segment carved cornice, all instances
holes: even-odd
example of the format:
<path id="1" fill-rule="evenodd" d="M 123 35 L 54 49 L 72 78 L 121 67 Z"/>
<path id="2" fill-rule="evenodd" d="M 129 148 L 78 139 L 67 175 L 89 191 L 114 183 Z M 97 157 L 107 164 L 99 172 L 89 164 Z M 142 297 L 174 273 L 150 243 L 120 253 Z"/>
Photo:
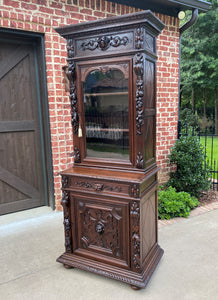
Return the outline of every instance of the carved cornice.
<path id="1" fill-rule="evenodd" d="M 94 39 L 91 40 L 87 42 L 83 42 L 81 45 L 81 49 L 84 51 L 86 50 L 90 50 L 92 51 L 96 49 L 99 49 L 103 51 L 107 50 L 110 47 L 117 47 L 121 45 L 127 45 L 128 41 L 129 43 L 128 37 L 125 36 L 121 38 L 122 37 L 117 36 L 111 37 L 113 36 L 101 36 L 101 37 Z"/>
<path id="2" fill-rule="evenodd" d="M 144 12 L 139 12 L 131 14 L 102 19 L 101 20 L 93 21 L 70 25 L 62 27 L 56 28 L 55 29 L 61 36 L 66 37 L 73 37 L 90 36 L 90 34 L 94 32 L 99 34 L 101 33 L 103 34 L 110 30 L 110 32 L 117 30 L 118 26 L 122 31 L 122 29 L 133 28 L 137 26 L 136 23 L 143 23 L 145 27 L 148 24 L 154 29 L 157 35 L 164 27 L 164 24 L 156 17 L 149 11 L 142 11 Z"/>
<path id="3" fill-rule="evenodd" d="M 144 112 L 143 107 L 144 87 L 144 82 L 143 78 L 144 72 L 144 63 L 143 54 L 141 53 L 137 53 L 134 58 L 134 69 L 136 76 L 137 74 L 136 85 L 136 99 L 135 97 L 136 103 L 136 131 L 137 135 L 141 135 L 142 133 L 142 126 L 144 123 Z"/>
<path id="4" fill-rule="evenodd" d="M 81 157 L 79 149 L 76 147 L 74 147 L 73 158 L 74 156 L 74 162 L 77 163 L 81 163 Z"/>
<path id="5" fill-rule="evenodd" d="M 71 231 L 70 213 L 69 202 L 69 196 L 67 191 L 63 191 L 63 192 L 61 203 L 62 207 L 63 205 L 64 216 L 64 220 L 63 225 L 64 223 L 65 237 L 65 244 L 66 252 L 71 253 L 72 253 L 72 248 Z"/>
<path id="6" fill-rule="evenodd" d="M 131 240 L 132 252 L 132 268 L 136 270 L 137 271 L 139 271 L 141 267 L 140 264 L 140 224 L 140 213 L 139 202 L 134 201 L 131 205 L 130 216 L 131 214 L 131 223 L 132 223 L 131 227 L 132 231 L 131 236 L 132 236 Z"/>

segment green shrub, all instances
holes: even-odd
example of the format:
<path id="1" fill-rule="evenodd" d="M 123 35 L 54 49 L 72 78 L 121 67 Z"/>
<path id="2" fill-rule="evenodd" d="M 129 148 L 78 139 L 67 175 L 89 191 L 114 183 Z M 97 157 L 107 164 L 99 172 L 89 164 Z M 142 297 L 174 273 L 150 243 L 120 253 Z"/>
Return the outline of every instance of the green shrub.
<path id="1" fill-rule="evenodd" d="M 184 109 L 180 111 L 180 118 L 182 126 L 187 126 L 185 125 L 197 128 L 199 124 L 199 120 L 198 116 L 194 114 L 192 110 L 187 108 L 184 108 Z"/>
<path id="2" fill-rule="evenodd" d="M 188 217 L 190 213 L 191 210 L 199 204 L 199 203 L 197 199 L 198 198 L 192 197 L 188 193 L 184 192 L 176 192 L 176 189 L 171 187 L 171 186 L 164 190 L 160 190 L 158 193 L 158 210 L 159 218 L 162 219 L 169 219 L 175 217 Z"/>
<path id="3" fill-rule="evenodd" d="M 171 165 L 176 165 L 176 170 L 170 172 L 170 178 L 168 182 L 168 186 L 172 186 L 178 191 L 184 191 L 189 193 L 190 195 L 198 197 L 202 190 L 208 190 L 211 184 L 209 179 L 211 174 L 208 164 L 206 163 L 204 149 L 197 136 L 193 136 L 190 134 L 186 136 L 183 136 L 175 142 L 174 146 L 171 148 L 171 152 L 169 156 L 169 161 Z"/>

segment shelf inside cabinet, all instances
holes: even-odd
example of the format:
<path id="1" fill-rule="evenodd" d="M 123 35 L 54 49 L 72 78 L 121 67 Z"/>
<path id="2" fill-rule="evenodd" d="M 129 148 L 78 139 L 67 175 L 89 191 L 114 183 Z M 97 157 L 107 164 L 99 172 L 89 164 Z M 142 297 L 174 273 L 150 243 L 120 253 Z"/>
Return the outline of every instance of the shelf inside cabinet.
<path id="1" fill-rule="evenodd" d="M 111 96 L 115 95 L 117 96 L 124 95 L 128 95 L 128 92 L 119 92 L 115 93 L 113 92 L 109 92 L 107 93 L 86 93 L 85 96 L 96 96 L 94 97 L 99 96 L 109 96 L 113 95 Z"/>
<path id="2" fill-rule="evenodd" d="M 97 131 L 108 132 L 106 131 L 111 132 L 129 132 L 129 129 L 113 128 L 100 128 L 96 127 L 98 128 L 94 127 L 93 128 L 91 127 L 86 127 L 86 131 Z"/>

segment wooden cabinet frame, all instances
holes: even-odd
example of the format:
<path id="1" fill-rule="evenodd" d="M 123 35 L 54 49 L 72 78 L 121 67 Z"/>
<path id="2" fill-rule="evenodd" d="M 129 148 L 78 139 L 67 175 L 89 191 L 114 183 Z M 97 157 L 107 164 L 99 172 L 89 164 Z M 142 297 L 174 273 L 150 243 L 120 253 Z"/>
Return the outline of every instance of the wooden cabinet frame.
<path id="1" fill-rule="evenodd" d="M 155 158 L 156 146 L 156 117 L 156 37 L 165 26 L 149 11 L 137 13 L 59 28 L 55 30 L 67 39 L 68 63 L 67 74 L 70 86 L 70 96 L 74 145 L 74 166 L 62 173 L 62 188 L 63 192 L 62 203 L 64 212 L 65 246 L 66 251 L 58 259 L 66 268 L 75 267 L 128 283 L 134 289 L 145 288 L 164 251 L 158 246 L 157 224 L 157 175 L 158 169 Z M 90 72 L 95 71 L 107 72 L 114 69 L 122 71 L 124 79 L 128 78 L 129 160 L 87 156 L 85 113 L 83 84 Z M 102 93 L 95 93 L 89 94 L 94 97 Z M 104 132 L 104 128 L 100 126 L 99 132 Z M 128 128 L 121 127 L 124 133 Z M 109 91 L 106 96 L 114 93 Z M 113 131 L 117 128 L 108 128 Z"/>

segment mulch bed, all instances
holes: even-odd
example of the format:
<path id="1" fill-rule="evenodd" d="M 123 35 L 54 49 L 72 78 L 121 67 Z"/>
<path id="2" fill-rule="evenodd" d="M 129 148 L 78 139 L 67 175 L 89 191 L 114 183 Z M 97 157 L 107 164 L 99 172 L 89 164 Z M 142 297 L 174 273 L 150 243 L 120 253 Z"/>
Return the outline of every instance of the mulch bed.
<path id="1" fill-rule="evenodd" d="M 218 201 L 218 192 L 215 191 L 211 189 L 207 191 L 203 191 L 201 194 L 200 198 L 198 198 L 199 204 L 199 206 L 205 206 L 203 205 L 209 204 L 213 202 Z"/>

